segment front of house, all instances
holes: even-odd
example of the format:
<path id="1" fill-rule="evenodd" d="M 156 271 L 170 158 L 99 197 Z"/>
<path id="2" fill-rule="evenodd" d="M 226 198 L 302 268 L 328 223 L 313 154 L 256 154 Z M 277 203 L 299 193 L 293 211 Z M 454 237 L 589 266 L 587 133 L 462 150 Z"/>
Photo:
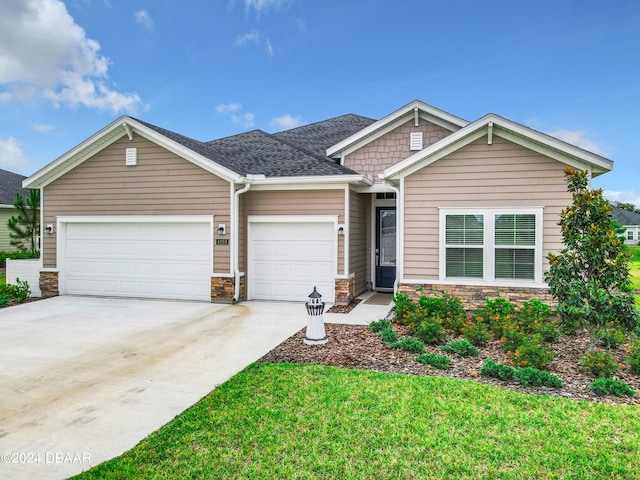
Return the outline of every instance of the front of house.
<path id="1" fill-rule="evenodd" d="M 544 280 L 547 253 L 562 248 L 558 224 L 560 211 L 571 202 L 564 180 L 565 166 L 588 170 L 593 177 L 612 169 L 611 161 L 490 113 L 472 123 L 416 100 L 378 121 L 351 114 L 271 135 L 258 130 L 207 142 L 200 142 L 129 117 L 121 117 L 23 182 L 26 188 L 41 188 L 43 233 L 41 287 L 47 295 L 74 294 L 200 300 L 222 302 L 249 300 L 305 301 L 315 285 L 325 300 L 344 304 L 367 289 L 415 293 L 419 291 L 448 291 L 473 304 L 487 296 L 503 295 L 513 299 L 547 296 Z"/>

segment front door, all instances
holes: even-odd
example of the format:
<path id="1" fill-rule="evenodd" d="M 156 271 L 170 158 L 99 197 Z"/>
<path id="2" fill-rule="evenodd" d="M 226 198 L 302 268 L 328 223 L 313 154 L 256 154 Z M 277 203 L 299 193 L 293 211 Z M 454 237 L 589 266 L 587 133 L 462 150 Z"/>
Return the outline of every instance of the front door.
<path id="1" fill-rule="evenodd" d="M 378 207 L 376 210 L 376 249 L 375 253 L 376 267 L 376 289 L 391 289 L 394 285 L 396 274 L 396 207 Z"/>

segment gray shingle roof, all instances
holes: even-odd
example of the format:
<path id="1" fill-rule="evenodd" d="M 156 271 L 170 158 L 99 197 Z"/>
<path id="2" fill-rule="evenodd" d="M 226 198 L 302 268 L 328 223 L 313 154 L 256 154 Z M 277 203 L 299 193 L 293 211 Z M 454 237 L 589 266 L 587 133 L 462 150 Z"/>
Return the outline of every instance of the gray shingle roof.
<path id="1" fill-rule="evenodd" d="M 16 192 L 20 192 L 24 198 L 29 196 L 29 189 L 22 189 L 22 181 L 27 177 L 0 169 L 0 204 L 5 205 L 12 205 L 15 200 Z"/>
<path id="2" fill-rule="evenodd" d="M 616 207 L 612 207 L 611 215 L 621 226 L 640 225 L 640 214 L 626 210 Z"/>
<path id="3" fill-rule="evenodd" d="M 340 165 L 326 156 L 326 149 L 370 124 L 375 120 L 350 114 L 274 134 L 269 134 L 261 130 L 256 130 L 207 142 L 202 142 L 156 126 L 140 120 L 135 120 L 142 124 L 201 155 L 241 175 L 254 174 L 263 174 L 267 177 L 342 175 L 352 175 L 356 172 Z"/>

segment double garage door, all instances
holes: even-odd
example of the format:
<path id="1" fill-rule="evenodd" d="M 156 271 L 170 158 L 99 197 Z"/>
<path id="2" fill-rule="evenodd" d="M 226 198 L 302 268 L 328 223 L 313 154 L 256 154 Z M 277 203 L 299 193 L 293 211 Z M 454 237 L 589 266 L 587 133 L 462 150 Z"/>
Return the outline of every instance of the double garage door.
<path id="1" fill-rule="evenodd" d="M 189 222 L 97 222 L 89 223 L 73 222 L 64 224 L 63 244 L 59 245 L 64 275 L 64 293 L 70 294 L 210 301 L 210 284 L 213 251 L 211 221 Z"/>

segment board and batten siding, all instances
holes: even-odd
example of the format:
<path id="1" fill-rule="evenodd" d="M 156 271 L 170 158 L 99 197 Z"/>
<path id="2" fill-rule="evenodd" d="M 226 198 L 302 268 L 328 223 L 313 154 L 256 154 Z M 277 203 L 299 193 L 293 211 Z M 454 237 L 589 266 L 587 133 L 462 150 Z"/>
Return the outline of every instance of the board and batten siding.
<path id="1" fill-rule="evenodd" d="M 94 155 L 44 188 L 44 224 L 56 224 L 56 216 L 149 215 L 214 215 L 215 225 L 222 223 L 227 224 L 228 234 L 222 238 L 230 238 L 230 189 L 229 182 L 210 173 L 141 136 L 136 134 L 132 142 L 125 136 Z M 214 247 L 214 273 L 230 273 L 230 249 L 228 245 Z M 44 235 L 43 259 L 45 268 L 56 268 L 56 235 Z M 125 150 L 133 147 L 137 148 L 137 166 L 125 166 Z"/>
<path id="2" fill-rule="evenodd" d="M 571 196 L 567 191 L 564 175 L 565 164 L 493 135 L 493 145 L 489 145 L 484 137 L 406 177 L 404 185 L 404 279 L 439 280 L 439 207 L 530 207 L 543 206 L 543 270 L 548 271 L 547 253 L 557 251 L 563 247 L 559 224 L 561 210 L 571 203 Z"/>
<path id="3" fill-rule="evenodd" d="M 349 274 L 354 274 L 355 278 L 355 294 L 358 295 L 366 290 L 366 282 L 371 278 L 370 271 L 370 264 L 369 245 L 371 222 L 370 211 L 371 201 L 370 194 L 360 194 L 350 191 L 350 214 L 349 237 L 350 241 L 349 256 L 350 267 Z"/>
<path id="4" fill-rule="evenodd" d="M 378 173 L 406 158 L 417 152 L 410 150 L 410 132 L 423 132 L 423 148 L 445 137 L 451 133 L 449 130 L 422 119 L 421 119 L 417 128 L 414 123 L 413 114 L 411 114 L 411 119 L 400 126 L 346 156 L 344 160 L 344 165 L 362 174 L 366 174 L 376 182 L 381 182 Z"/>
<path id="5" fill-rule="evenodd" d="M 344 190 L 310 189 L 312 190 L 251 190 L 240 196 L 240 202 L 242 206 L 240 210 L 240 241 L 239 262 L 240 270 L 246 272 L 247 247 L 246 232 L 248 216 L 259 215 L 271 216 L 286 215 L 339 215 L 338 223 L 344 223 Z M 337 236 L 338 240 L 338 265 L 337 273 L 342 274 L 344 267 L 344 236 Z"/>

